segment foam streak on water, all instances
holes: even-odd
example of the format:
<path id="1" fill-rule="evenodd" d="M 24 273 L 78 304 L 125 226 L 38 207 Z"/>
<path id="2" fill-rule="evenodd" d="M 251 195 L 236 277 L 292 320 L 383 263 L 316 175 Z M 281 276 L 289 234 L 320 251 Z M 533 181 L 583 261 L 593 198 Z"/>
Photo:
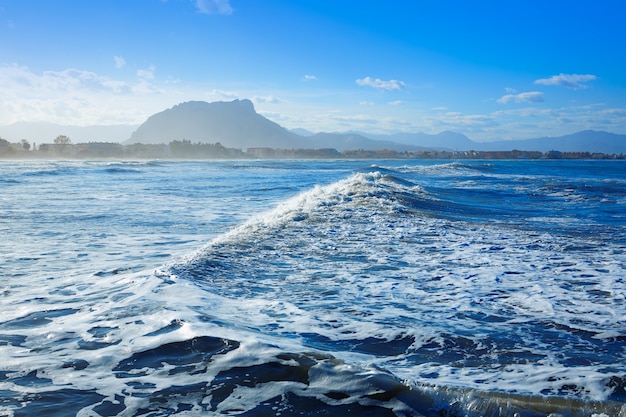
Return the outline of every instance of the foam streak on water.
<path id="1" fill-rule="evenodd" d="M 29 163 L 0 165 L 3 174 L 0 227 L 6 234 L 0 249 L 2 271 L 0 317 L 0 415 L 205 415 L 209 414 L 268 415 L 626 415 L 626 273 L 625 171 L 621 165 L 608 162 L 405 163 L 321 162 L 225 162 L 133 163 Z"/>

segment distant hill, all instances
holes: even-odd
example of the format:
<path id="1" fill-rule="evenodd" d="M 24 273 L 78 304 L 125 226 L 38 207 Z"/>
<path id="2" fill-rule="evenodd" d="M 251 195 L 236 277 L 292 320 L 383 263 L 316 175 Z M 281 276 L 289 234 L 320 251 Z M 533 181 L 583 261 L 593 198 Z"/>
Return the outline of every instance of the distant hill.
<path id="1" fill-rule="evenodd" d="M 392 141 L 437 150 L 452 150 L 465 151 L 469 150 L 482 151 L 510 151 L 514 150 L 547 152 L 553 150 L 564 152 L 583 152 L 613 154 L 626 153 L 626 135 L 622 135 L 599 131 L 588 130 L 557 137 L 546 137 L 518 140 L 504 140 L 489 142 L 475 142 L 464 135 L 456 132 L 446 131 L 433 135 L 422 133 L 402 133 L 387 135 L 372 135 L 361 133 L 365 136 L 372 139 Z"/>
<path id="2" fill-rule="evenodd" d="M 300 128 L 293 128 L 295 129 L 290 129 L 290 132 L 294 133 L 301 136 L 308 137 L 312 136 L 316 134 L 315 132 L 312 132 L 306 129 Z"/>
<path id="3" fill-rule="evenodd" d="M 438 134 L 414 133 L 400 133 L 388 135 L 374 135 L 361 133 L 363 136 L 380 141 L 391 141 L 402 144 L 409 145 L 423 149 L 440 150 L 468 150 L 475 149 L 479 144 L 471 140 L 466 136 L 460 133 L 449 131 L 444 131 Z"/>
<path id="4" fill-rule="evenodd" d="M 621 135 L 600 131 L 588 130 L 558 137 L 545 137 L 522 140 L 511 140 L 480 143 L 476 150 L 488 150 L 497 151 L 508 150 L 537 151 L 546 152 L 551 150 L 555 150 L 563 152 L 597 152 L 609 154 L 617 154 L 626 153 L 626 135 Z"/>
<path id="5" fill-rule="evenodd" d="M 136 125 L 82 126 L 71 126 L 45 122 L 18 122 L 7 126 L 0 126 L 0 137 L 8 140 L 11 142 L 18 142 L 24 139 L 30 142 L 41 143 L 52 143 L 55 138 L 60 135 L 69 136 L 73 143 L 90 142 L 120 142 L 126 140 L 137 127 Z"/>
<path id="6" fill-rule="evenodd" d="M 430 148 L 415 145 L 398 143 L 391 140 L 375 139 L 367 138 L 360 134 L 352 133 L 318 133 L 309 137 L 309 147 L 318 149 L 321 148 L 333 148 L 339 151 L 350 150 L 379 150 L 386 149 L 400 152 L 409 151 L 416 151 L 425 150 Z"/>
<path id="7" fill-rule="evenodd" d="M 224 146 L 229 147 L 246 149 L 252 147 L 293 148 L 305 148 L 304 138 L 287 130 L 281 126 L 256 113 L 252 102 L 248 100 L 235 100 L 231 102 L 217 102 L 209 103 L 201 101 L 194 101 L 182 103 L 149 117 L 131 136 L 127 143 L 168 143 L 175 140 L 188 140 L 192 142 L 209 143 L 220 143 Z"/>

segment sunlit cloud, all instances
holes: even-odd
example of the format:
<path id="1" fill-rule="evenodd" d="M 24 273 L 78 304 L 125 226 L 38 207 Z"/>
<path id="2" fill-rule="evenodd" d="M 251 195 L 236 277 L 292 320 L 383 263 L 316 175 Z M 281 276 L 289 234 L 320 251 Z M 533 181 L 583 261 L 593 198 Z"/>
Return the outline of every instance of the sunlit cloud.
<path id="1" fill-rule="evenodd" d="M 303 76 L 304 81 L 315 81 L 319 79 L 314 75 L 311 75 L 307 74 Z"/>
<path id="2" fill-rule="evenodd" d="M 124 58 L 120 56 L 114 56 L 115 67 L 118 69 L 123 68 L 126 64 L 126 62 Z"/>
<path id="3" fill-rule="evenodd" d="M 232 14 L 234 10 L 229 3 L 229 0 L 195 0 L 196 7 L 200 13 L 207 14 L 213 14 L 228 15 Z"/>
<path id="4" fill-rule="evenodd" d="M 369 115 L 363 114 L 356 114 L 352 115 L 329 115 L 328 118 L 340 123 L 341 124 L 346 126 L 359 125 L 374 125 L 379 123 L 379 120 Z"/>
<path id="5" fill-rule="evenodd" d="M 61 71 L 45 71 L 40 75 L 33 73 L 28 67 L 15 65 L 11 65 L 0 68 L 0 91 L 5 97 L 21 89 L 30 91 L 29 95 L 34 94 L 43 96 L 51 92 L 61 93 L 80 90 L 87 91 L 106 91 L 116 93 L 126 92 L 128 85 L 124 82 L 116 80 L 88 71 L 73 69 L 68 69 Z"/>
<path id="6" fill-rule="evenodd" d="M 587 84 L 585 84 L 598 78 L 594 75 L 590 74 L 565 74 L 561 73 L 561 74 L 546 78 L 539 79 L 534 82 L 536 84 L 556 86 L 561 86 L 566 87 L 572 89 L 584 89 L 588 87 Z"/>
<path id="7" fill-rule="evenodd" d="M 266 103 L 275 104 L 283 102 L 280 98 L 276 97 L 269 95 L 271 96 L 255 96 L 251 99 L 255 103 Z"/>
<path id="8" fill-rule="evenodd" d="M 364 78 L 355 80 L 356 84 L 360 86 L 368 86 L 376 89 L 385 91 L 398 90 L 405 88 L 405 83 L 401 81 L 395 80 L 382 80 L 378 78 L 375 79 L 369 76 Z"/>
<path id="9" fill-rule="evenodd" d="M 155 78 L 154 73 L 156 69 L 154 65 L 151 65 L 149 68 L 145 69 L 139 69 L 137 72 L 137 76 L 140 78 L 147 80 L 151 80 Z"/>
<path id="10" fill-rule="evenodd" d="M 100 124 L 136 123 L 152 111 L 162 106 L 154 98 L 156 94 L 161 96 L 163 91 L 149 80 L 141 79 L 130 82 L 112 78 L 88 71 L 73 69 L 68 69 L 61 71 L 45 71 L 37 73 L 24 66 L 13 64 L 6 66 L 0 66 L 0 124 L 8 124 L 22 120 L 46 121 L 58 123 L 79 125 Z"/>
<path id="11" fill-rule="evenodd" d="M 493 117 L 501 118 L 506 117 L 520 118 L 522 119 L 533 118 L 537 119 L 541 118 L 558 117 L 558 112 L 554 109 L 547 108 L 527 107 L 513 109 L 501 110 L 491 113 Z"/>
<path id="12" fill-rule="evenodd" d="M 533 92 L 526 92 L 515 94 L 508 94 L 504 96 L 496 101 L 501 104 L 516 103 L 538 103 L 544 101 L 543 93 L 535 91 Z"/>
<path id="13" fill-rule="evenodd" d="M 131 87 L 131 92 L 139 95 L 156 94 L 162 92 L 162 90 L 152 83 L 147 79 L 141 79 Z"/>
<path id="14" fill-rule="evenodd" d="M 239 99 L 240 95 L 237 93 L 233 91 L 226 91 L 218 89 L 214 89 L 207 93 L 208 98 L 207 99 L 211 101 L 214 100 L 232 100 Z"/>
<path id="15" fill-rule="evenodd" d="M 626 118 L 626 109 L 622 108 L 609 108 L 611 109 L 606 109 L 601 111 L 600 113 L 606 115 L 610 116 Z"/>
<path id="16" fill-rule="evenodd" d="M 459 112 L 447 112 L 436 117 L 427 118 L 441 127 L 453 127 L 459 130 L 465 130 L 470 127 L 474 128 L 481 127 L 495 126 L 496 122 L 493 116 L 477 114 L 466 114 Z"/>

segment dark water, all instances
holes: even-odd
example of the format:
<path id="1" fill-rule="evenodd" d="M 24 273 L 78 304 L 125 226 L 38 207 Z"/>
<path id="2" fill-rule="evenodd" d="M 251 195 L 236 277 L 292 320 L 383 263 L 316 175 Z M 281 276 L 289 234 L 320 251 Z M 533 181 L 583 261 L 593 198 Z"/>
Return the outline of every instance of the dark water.
<path id="1" fill-rule="evenodd" d="M 0 163 L 0 201 L 0 415 L 101 416 L 231 415 L 444 416 L 521 415 L 626 416 L 626 167 L 619 161 L 474 161 L 459 163 L 388 161 L 261 161 L 257 162 L 43 163 Z"/>

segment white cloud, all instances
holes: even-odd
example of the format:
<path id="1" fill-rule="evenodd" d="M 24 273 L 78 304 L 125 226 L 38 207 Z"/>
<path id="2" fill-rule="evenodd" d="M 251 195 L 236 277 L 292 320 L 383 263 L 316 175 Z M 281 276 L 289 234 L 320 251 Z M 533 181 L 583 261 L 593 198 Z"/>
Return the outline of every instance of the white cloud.
<path id="1" fill-rule="evenodd" d="M 602 110 L 600 113 L 604 115 L 614 116 L 617 117 L 622 117 L 622 118 L 626 117 L 626 109 L 620 108 L 610 108 L 608 109 Z"/>
<path id="2" fill-rule="evenodd" d="M 49 92 L 54 92 L 61 94 L 70 91 L 105 91 L 115 93 L 120 93 L 126 91 L 128 86 L 125 82 L 114 80 L 105 76 L 101 76 L 92 72 L 73 69 L 68 69 L 61 71 L 45 71 L 40 75 L 31 72 L 28 67 L 15 65 L 11 65 L 0 68 L 0 91 L 7 95 L 20 90 L 28 95 L 44 95 Z"/>
<path id="3" fill-rule="evenodd" d="M 216 89 L 214 89 L 207 93 L 208 97 L 208 100 L 213 101 L 235 100 L 240 98 L 240 95 L 238 93 L 231 91 L 227 91 Z"/>
<path id="4" fill-rule="evenodd" d="M 232 14 L 234 10 L 229 3 L 229 0 L 195 0 L 196 7 L 199 12 L 206 14 L 215 14 L 228 15 Z"/>
<path id="5" fill-rule="evenodd" d="M 314 81 L 319 79 L 314 75 L 310 75 L 306 74 L 308 75 L 304 75 L 303 79 L 305 80 L 303 81 Z"/>
<path id="6" fill-rule="evenodd" d="M 437 117 L 428 119 L 436 122 L 435 124 L 442 126 L 453 127 L 461 131 L 473 128 L 493 126 L 496 122 L 490 115 L 472 114 L 468 115 L 460 112 L 447 112 Z"/>
<path id="7" fill-rule="evenodd" d="M 346 126 L 350 126 L 351 124 L 364 125 L 371 125 L 378 124 L 380 121 L 370 115 L 362 114 L 355 114 L 351 115 L 327 115 L 328 118 L 338 122 L 342 125 Z"/>
<path id="8" fill-rule="evenodd" d="M 358 104 L 361 106 L 374 106 L 375 104 L 374 102 L 368 101 L 362 101 Z"/>
<path id="9" fill-rule="evenodd" d="M 400 106 L 405 104 L 405 101 L 401 100 L 396 100 L 388 103 L 389 105 L 396 106 Z"/>
<path id="10" fill-rule="evenodd" d="M 151 80 L 155 78 L 154 73 L 156 69 L 154 65 L 151 65 L 149 68 L 145 69 L 139 69 L 137 72 L 137 76 L 140 78 L 147 80 Z"/>
<path id="11" fill-rule="evenodd" d="M 22 120 L 31 121 L 46 121 L 55 123 L 80 125 L 99 124 L 135 123 L 145 120 L 146 115 L 172 104 L 169 100 L 160 102 L 154 98 L 156 94 L 160 99 L 164 98 L 164 90 L 145 79 L 136 80 L 129 82 L 97 74 L 93 72 L 74 69 L 68 69 L 61 71 L 52 71 L 34 72 L 27 67 L 14 64 L 0 67 L 0 125 L 7 124 Z"/>
<path id="12" fill-rule="evenodd" d="M 499 121 L 491 115 L 479 114 L 467 114 L 460 112 L 449 111 L 444 113 L 439 113 L 433 116 L 426 115 L 421 119 L 419 130 L 434 133 L 438 133 L 447 130 L 458 132 L 468 135 L 472 139 L 476 139 L 480 136 L 498 127 Z"/>
<path id="13" fill-rule="evenodd" d="M 535 91 L 533 92 L 526 92 L 515 94 L 509 94 L 504 96 L 496 101 L 501 104 L 516 103 L 538 103 L 544 101 L 543 94 L 542 92 Z"/>
<path id="14" fill-rule="evenodd" d="M 274 104 L 283 102 L 280 98 L 269 95 L 270 96 L 254 96 L 252 99 L 253 102 L 258 103 L 269 103 Z"/>
<path id="15" fill-rule="evenodd" d="M 395 80 L 382 80 L 378 78 L 374 79 L 368 76 L 364 78 L 355 80 L 356 84 L 362 86 L 367 86 L 384 91 L 399 90 L 405 88 L 405 83 L 401 81 Z"/>
<path id="16" fill-rule="evenodd" d="M 124 58 L 120 56 L 114 56 L 115 67 L 119 69 L 124 67 L 126 64 L 126 62 Z"/>
<path id="17" fill-rule="evenodd" d="M 534 82 L 536 84 L 561 86 L 566 87 L 572 89 L 584 89 L 588 87 L 585 83 L 595 80 L 597 77 L 591 74 L 565 74 L 561 73 L 561 74 L 546 78 L 539 79 Z"/>

